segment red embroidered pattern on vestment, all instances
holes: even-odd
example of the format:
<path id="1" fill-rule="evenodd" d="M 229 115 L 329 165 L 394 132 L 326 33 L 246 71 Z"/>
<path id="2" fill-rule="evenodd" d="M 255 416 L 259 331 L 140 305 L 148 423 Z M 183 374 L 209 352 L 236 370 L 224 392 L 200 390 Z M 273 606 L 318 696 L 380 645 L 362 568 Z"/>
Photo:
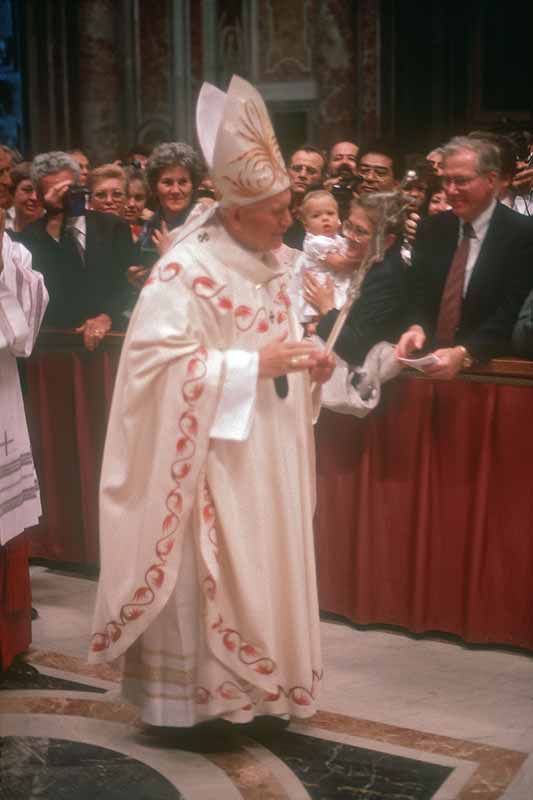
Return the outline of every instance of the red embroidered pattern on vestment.
<path id="1" fill-rule="evenodd" d="M 197 704 L 206 705 L 217 696 L 230 700 L 243 698 L 247 703 L 240 710 L 250 710 L 261 701 L 268 702 L 275 702 L 282 696 L 300 706 L 311 706 L 315 699 L 317 687 L 323 676 L 323 671 L 312 670 L 311 687 L 295 686 L 287 690 L 278 684 L 276 693 L 265 693 L 257 700 L 252 700 L 250 692 L 231 681 L 225 681 L 212 691 L 202 686 L 196 686 L 195 691 L 195 699 Z M 249 684 L 249 690 L 253 691 L 254 687 Z"/>
<path id="2" fill-rule="evenodd" d="M 270 329 L 270 324 L 275 322 L 279 325 L 283 324 L 287 319 L 286 309 L 290 308 L 291 302 L 286 290 L 286 283 L 282 281 L 273 302 L 277 305 L 282 305 L 285 310 L 278 310 L 275 315 L 271 310 L 270 314 L 264 305 L 255 310 L 244 304 L 239 305 L 234 309 L 233 303 L 230 297 L 221 293 L 227 288 L 227 284 L 219 284 L 209 276 L 199 276 L 192 281 L 192 289 L 195 295 L 205 300 L 216 301 L 217 307 L 224 312 L 233 310 L 237 329 L 241 332 L 246 332 L 254 329 L 259 333 L 267 333 Z"/>
<path id="3" fill-rule="evenodd" d="M 153 269 L 149 277 L 144 284 L 144 287 L 154 283 L 158 280 L 165 282 L 169 282 L 179 275 L 183 268 L 178 262 L 170 262 L 162 265 L 156 264 Z"/>
<path id="4" fill-rule="evenodd" d="M 171 474 L 174 486 L 167 496 L 165 503 L 167 512 L 162 523 L 163 536 L 156 542 L 155 549 L 156 561 L 149 566 L 144 575 L 144 583 L 134 591 L 130 602 L 122 606 L 118 619 L 107 622 L 103 632 L 94 633 L 91 640 L 91 651 L 101 652 L 107 649 L 120 638 L 126 625 L 138 619 L 145 613 L 145 609 L 154 602 L 157 593 L 164 583 L 167 560 L 174 546 L 183 507 L 182 482 L 186 479 L 192 469 L 192 459 L 196 451 L 196 440 L 198 432 L 198 422 L 195 412 L 195 404 L 203 393 L 205 377 L 207 373 L 207 351 L 202 346 L 193 353 L 187 365 L 187 377 L 181 387 L 182 396 L 188 407 L 181 415 L 178 424 L 180 435 L 176 443 L 176 459 L 171 466 Z"/>

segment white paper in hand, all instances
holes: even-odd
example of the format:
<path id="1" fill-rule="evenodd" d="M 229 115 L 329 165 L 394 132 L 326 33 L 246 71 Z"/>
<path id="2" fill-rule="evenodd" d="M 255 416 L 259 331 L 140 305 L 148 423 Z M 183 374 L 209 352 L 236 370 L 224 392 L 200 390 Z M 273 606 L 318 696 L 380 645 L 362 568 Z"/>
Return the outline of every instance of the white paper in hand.
<path id="1" fill-rule="evenodd" d="M 424 356 L 416 358 L 406 358 L 398 357 L 398 361 L 405 365 L 420 371 L 425 371 L 427 367 L 437 365 L 441 363 L 439 358 L 435 354 L 431 353 Z"/>

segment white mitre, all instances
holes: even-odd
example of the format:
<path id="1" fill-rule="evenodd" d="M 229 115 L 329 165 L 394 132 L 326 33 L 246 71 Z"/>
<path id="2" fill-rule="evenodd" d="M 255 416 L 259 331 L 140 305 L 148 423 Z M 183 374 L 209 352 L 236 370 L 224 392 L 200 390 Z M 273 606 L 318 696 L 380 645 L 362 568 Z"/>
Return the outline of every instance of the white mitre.
<path id="1" fill-rule="evenodd" d="M 238 76 L 233 76 L 226 94 L 207 82 L 202 85 L 197 104 L 196 119 L 198 137 L 211 177 L 219 194 L 221 206 L 244 206 L 264 200 L 288 189 L 290 181 L 264 101 L 252 85 Z"/>

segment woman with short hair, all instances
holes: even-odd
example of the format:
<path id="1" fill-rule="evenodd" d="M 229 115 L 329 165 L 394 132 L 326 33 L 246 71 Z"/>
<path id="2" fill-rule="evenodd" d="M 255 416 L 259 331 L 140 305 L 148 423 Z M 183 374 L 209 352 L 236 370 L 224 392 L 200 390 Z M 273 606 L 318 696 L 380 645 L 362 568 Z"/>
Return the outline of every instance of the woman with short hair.
<path id="1" fill-rule="evenodd" d="M 14 216 L 10 219 L 6 219 L 6 229 L 16 234 L 21 232 L 28 225 L 41 217 L 44 213 L 44 209 L 31 178 L 31 162 L 23 162 L 18 164 L 11 170 L 10 175 L 12 183 Z"/>
<path id="2" fill-rule="evenodd" d="M 154 149 L 147 163 L 146 173 L 150 189 L 155 202 L 155 214 L 144 226 L 139 239 L 142 263 L 146 267 L 152 267 L 164 250 L 166 234 L 184 224 L 195 205 L 195 192 L 204 177 L 204 170 L 200 156 L 187 143 L 169 142 L 160 145 Z"/>
<path id="3" fill-rule="evenodd" d="M 122 168 L 114 164 L 105 164 L 90 171 L 87 183 L 89 194 L 89 202 L 91 210 L 122 216 L 126 202 L 126 174 Z"/>

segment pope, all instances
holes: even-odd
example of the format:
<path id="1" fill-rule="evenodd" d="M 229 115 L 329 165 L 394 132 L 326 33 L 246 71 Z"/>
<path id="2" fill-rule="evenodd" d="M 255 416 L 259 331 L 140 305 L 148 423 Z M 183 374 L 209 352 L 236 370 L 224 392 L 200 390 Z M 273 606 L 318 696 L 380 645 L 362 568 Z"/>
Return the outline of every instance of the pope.
<path id="1" fill-rule="evenodd" d="M 150 725 L 188 728 L 215 718 L 245 724 L 257 717 L 306 718 L 315 713 L 322 671 L 312 522 L 315 502 L 313 422 L 319 410 L 320 384 L 330 377 L 334 360 L 302 338 L 290 307 L 286 258 L 278 257 L 283 235 L 290 224 L 289 178 L 263 101 L 252 85 L 234 76 L 226 94 L 205 83 L 198 99 L 197 122 L 199 139 L 220 201 L 181 229 L 143 288 L 125 339 L 110 416 L 101 481 L 101 571 L 90 651 L 91 661 L 108 661 L 124 654 L 123 696 L 140 706 L 142 719 Z"/>

